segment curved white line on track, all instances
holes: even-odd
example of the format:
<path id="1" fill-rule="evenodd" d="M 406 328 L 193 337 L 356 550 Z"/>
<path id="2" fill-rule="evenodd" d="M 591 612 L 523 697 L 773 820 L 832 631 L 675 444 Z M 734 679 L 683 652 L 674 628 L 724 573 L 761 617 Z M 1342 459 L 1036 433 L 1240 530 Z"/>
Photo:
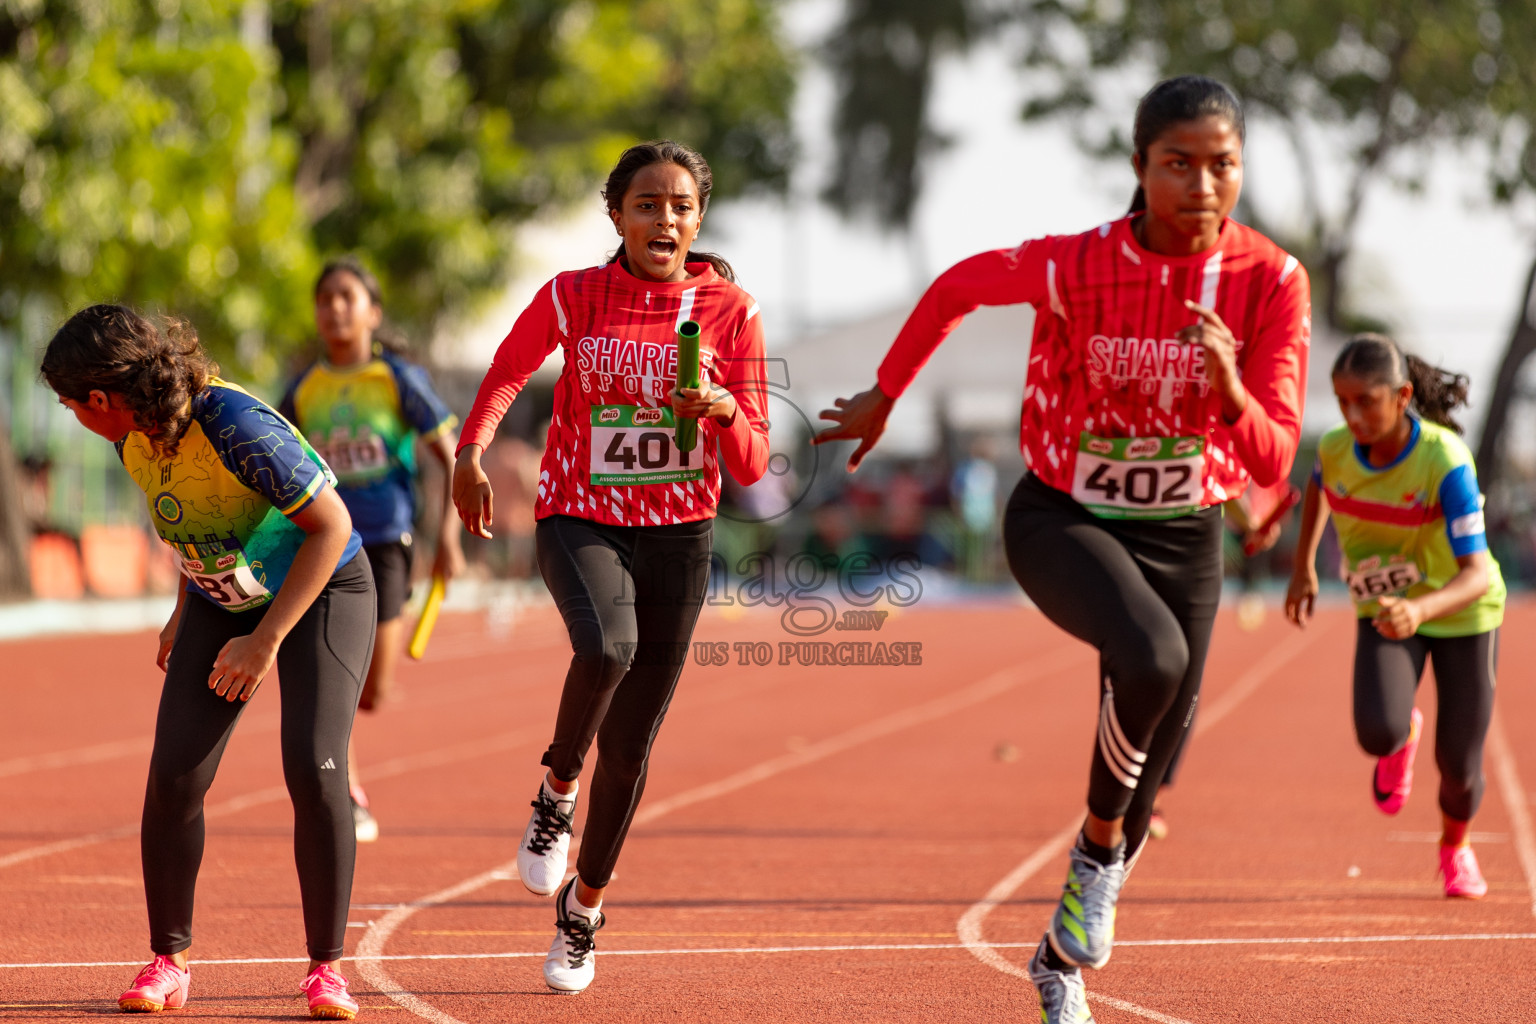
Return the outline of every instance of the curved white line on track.
<path id="1" fill-rule="evenodd" d="M 1030 667 L 1007 667 L 962 690 L 874 720 L 780 757 L 775 757 L 720 779 L 654 802 L 635 814 L 634 825 L 646 824 L 676 810 L 731 793 L 778 774 L 834 755 L 861 744 L 968 708 L 1023 684 L 1088 661 L 1085 652 L 1075 647 Z M 368 929 L 354 956 L 359 975 L 378 991 L 406 1009 L 436 1024 L 465 1024 L 398 986 L 382 966 L 383 950 L 396 929 L 416 911 L 467 894 L 502 878 L 515 877 L 516 859 L 426 898 L 396 908 Z"/>
<path id="2" fill-rule="evenodd" d="M 1000 948 L 1034 948 L 1038 943 L 989 943 L 984 934 L 985 919 L 995 907 L 1004 902 L 1039 870 L 1067 849 L 1082 825 L 1082 817 L 1075 817 L 1068 825 L 1051 837 L 997 883 L 962 915 L 956 927 L 962 945 L 983 963 L 1003 973 L 1029 980 L 1025 969 L 996 951 Z M 1314 623 L 1313 628 L 1290 637 L 1241 676 L 1196 720 L 1195 735 L 1201 735 L 1224 719 L 1265 681 L 1309 647 L 1328 630 Z M 1189 1024 L 1191 1023 L 1120 999 L 1089 991 L 1088 999 L 1163 1024 Z"/>
<path id="3" fill-rule="evenodd" d="M 1488 752 L 1493 763 L 1494 774 L 1498 781 L 1502 800 L 1510 817 L 1516 853 L 1532 899 L 1532 913 L 1536 916 L 1536 834 L 1533 829 L 1528 796 L 1522 784 L 1512 751 L 1503 729 L 1501 715 L 1495 710 L 1488 733 Z"/>
<path id="4" fill-rule="evenodd" d="M 1178 947 L 1272 945 L 1361 944 L 1443 942 L 1536 941 L 1536 933 L 1475 933 L 1453 934 L 1292 937 L 1247 937 L 1144 940 L 1125 940 L 1116 944 L 1123 947 Z M 604 957 L 640 956 L 792 954 L 798 953 L 962 950 L 967 948 L 962 942 L 939 943 L 907 943 L 724 947 L 691 947 L 618 950 L 604 950 Z M 353 956 L 348 959 L 370 963 L 386 961 L 446 961 L 532 959 L 544 957 L 543 952 L 513 951 L 482 953 L 438 953 Z M 143 959 L 128 961 L 34 963 L 0 963 L 0 970 L 142 967 Z M 257 957 L 197 960 L 197 967 L 309 963 L 306 957 Z M 1038 943 L 1003 942 L 990 944 L 995 948 L 1034 949 Z"/>

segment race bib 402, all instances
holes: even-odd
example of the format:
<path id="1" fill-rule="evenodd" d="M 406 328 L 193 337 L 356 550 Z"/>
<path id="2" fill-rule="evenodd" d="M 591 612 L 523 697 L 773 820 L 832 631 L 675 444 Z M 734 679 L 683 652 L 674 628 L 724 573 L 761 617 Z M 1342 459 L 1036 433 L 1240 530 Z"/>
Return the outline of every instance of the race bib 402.
<path id="1" fill-rule="evenodd" d="M 700 480 L 703 476 L 703 450 L 683 451 L 677 448 L 674 438 L 675 421 L 671 408 L 620 405 L 592 406 L 590 430 L 590 483 L 595 486 L 627 486 Z"/>
<path id="2" fill-rule="evenodd" d="M 1073 498 L 1094 514 L 1106 518 L 1171 518 L 1196 511 L 1202 507 L 1205 438 L 1197 437 L 1100 438 L 1085 432 L 1080 436 L 1072 493 Z"/>

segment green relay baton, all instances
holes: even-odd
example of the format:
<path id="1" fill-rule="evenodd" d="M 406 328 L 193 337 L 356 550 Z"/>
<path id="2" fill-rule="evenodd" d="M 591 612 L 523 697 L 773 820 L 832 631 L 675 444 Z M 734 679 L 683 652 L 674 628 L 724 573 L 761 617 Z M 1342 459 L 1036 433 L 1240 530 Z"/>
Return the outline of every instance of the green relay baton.
<path id="1" fill-rule="evenodd" d="M 700 384 L 700 325 L 691 319 L 678 326 L 677 337 L 678 356 L 676 374 L 676 387 L 680 390 L 684 388 L 698 388 Z M 675 426 L 675 442 L 679 450 L 685 452 L 693 451 L 697 444 L 697 419 L 679 417 Z"/>

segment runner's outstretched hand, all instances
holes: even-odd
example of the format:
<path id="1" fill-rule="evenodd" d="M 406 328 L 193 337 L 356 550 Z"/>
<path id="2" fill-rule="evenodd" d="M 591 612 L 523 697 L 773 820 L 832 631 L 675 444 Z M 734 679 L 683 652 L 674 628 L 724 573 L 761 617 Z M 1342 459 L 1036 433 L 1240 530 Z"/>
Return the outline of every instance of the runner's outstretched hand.
<path id="1" fill-rule="evenodd" d="M 855 471 L 866 453 L 872 449 L 883 434 L 888 416 L 895 402 L 876 385 L 850 399 L 839 398 L 835 400 L 836 409 L 822 410 L 819 415 L 820 419 L 832 421 L 837 425 L 823 430 L 812 439 L 812 444 L 819 445 L 830 441 L 858 439 L 860 444 L 850 457 L 847 467 L 849 472 Z"/>

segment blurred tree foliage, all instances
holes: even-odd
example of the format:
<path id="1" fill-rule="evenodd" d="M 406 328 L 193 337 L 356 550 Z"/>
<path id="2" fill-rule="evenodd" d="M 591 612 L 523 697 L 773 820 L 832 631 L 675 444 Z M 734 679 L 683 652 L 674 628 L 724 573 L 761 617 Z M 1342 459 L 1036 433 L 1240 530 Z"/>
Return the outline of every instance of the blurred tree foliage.
<path id="1" fill-rule="evenodd" d="M 822 195 L 844 215 L 865 215 L 889 229 L 907 228 L 921 190 L 922 159 L 943 148 L 948 141 L 934 130 L 925 114 L 936 60 L 945 53 L 966 50 L 990 20 L 975 0 L 846 0 L 843 19 L 824 48 L 837 85 L 838 97 L 833 117 L 833 136 L 836 141 L 833 171 Z"/>
<path id="2" fill-rule="evenodd" d="M 312 333 L 309 293 L 321 259 L 336 252 L 357 250 L 379 270 L 391 316 L 411 334 L 424 335 L 445 316 L 466 313 L 505 282 L 519 222 L 591 193 L 621 148 L 641 138 L 669 133 L 699 148 L 715 166 L 718 196 L 783 183 L 792 151 L 787 120 L 795 67 L 769 0 L 700 0 L 683 6 L 658 0 L 376 0 L 0 0 L 0 331 L 15 333 L 28 306 L 47 319 L 86 302 L 115 299 L 187 314 L 216 354 L 244 374 L 268 378 L 291 349 Z"/>
<path id="3" fill-rule="evenodd" d="M 311 287 L 322 259 L 347 250 L 359 253 L 379 272 L 391 318 L 410 335 L 423 339 L 446 317 L 466 315 L 505 283 L 520 223 L 594 193 L 621 149 L 642 138 L 669 134 L 700 149 L 716 169 L 716 196 L 782 186 L 793 154 L 788 117 L 795 67 L 770 0 L 369 0 L 0 0 L 0 340 L 18 344 L 18 372 L 36 364 L 27 353 L 66 312 L 91 302 L 116 300 L 187 316 L 232 375 L 269 383 L 312 334 Z M 0 498 L 0 541 L 17 513 L 13 493 Z M 0 575 L 14 576 L 15 552 L 0 560 Z M 0 461 L 11 458 L 0 429 Z"/>
<path id="4" fill-rule="evenodd" d="M 1438 145 L 1472 142 L 1500 153 L 1490 195 L 1504 200 L 1528 183 L 1533 148 L 1531 120 L 1536 107 L 1536 5 L 1529 0 L 934 0 L 930 3 L 847 0 L 847 16 L 829 50 L 839 92 L 836 174 L 827 194 L 846 214 L 872 209 L 902 227 L 913 210 L 922 159 L 936 138 L 926 108 L 936 43 L 958 49 L 1018 31 L 1030 95 L 1022 109 L 1026 121 L 1057 117 L 1071 124 L 1086 151 L 1107 158 L 1126 158 L 1136 95 L 1158 78 L 1187 73 L 1204 73 L 1234 86 L 1251 117 L 1280 125 L 1294 149 L 1301 185 L 1301 209 L 1284 213 L 1257 208 L 1250 189 L 1242 214 L 1301 255 L 1312 271 L 1319 321 L 1339 331 L 1366 325 L 1351 309 L 1343 285 L 1364 202 L 1378 183 L 1420 189 L 1423 163 L 1399 157 L 1425 157 Z M 1136 94 L 1115 92 L 1130 78 L 1138 81 Z"/>
<path id="5" fill-rule="evenodd" d="M 1301 255 L 1313 275 L 1316 311 L 1323 324 L 1342 332 L 1370 325 L 1350 311 L 1345 269 L 1356 244 L 1361 212 L 1371 188 L 1383 182 L 1414 191 L 1422 188 L 1426 160 L 1435 147 L 1455 143 L 1497 144 L 1513 130 L 1526 131 L 1536 103 L 1530 70 L 1536 57 L 1536 6 L 1525 0 L 1064 0 L 1041 0 L 1019 7 L 1027 32 L 1026 67 L 1047 72 L 1053 88 L 1025 105 L 1025 118 L 1068 117 L 1091 152 L 1128 155 L 1130 116 L 1121 96 L 1106 110 L 1100 82 L 1108 69 L 1146 67 L 1158 78 L 1187 73 L 1205 74 L 1230 84 L 1242 99 L 1249 117 L 1280 125 L 1291 145 L 1299 172 L 1301 208 L 1278 217 L 1247 203 L 1247 216 Z"/>

